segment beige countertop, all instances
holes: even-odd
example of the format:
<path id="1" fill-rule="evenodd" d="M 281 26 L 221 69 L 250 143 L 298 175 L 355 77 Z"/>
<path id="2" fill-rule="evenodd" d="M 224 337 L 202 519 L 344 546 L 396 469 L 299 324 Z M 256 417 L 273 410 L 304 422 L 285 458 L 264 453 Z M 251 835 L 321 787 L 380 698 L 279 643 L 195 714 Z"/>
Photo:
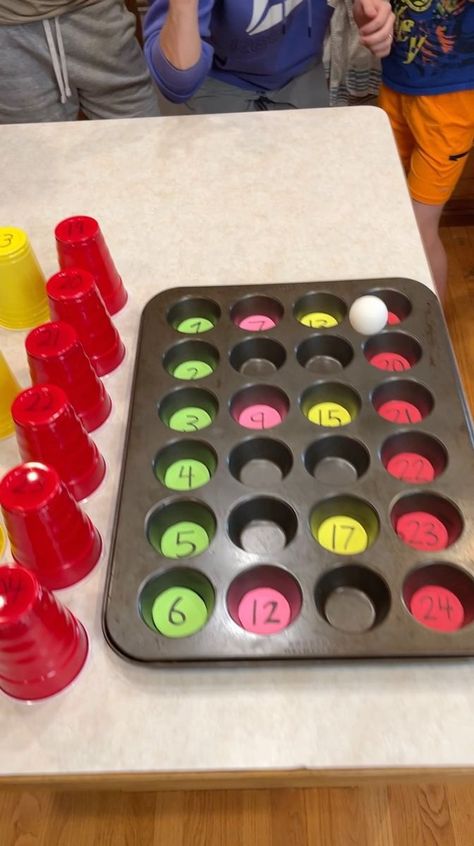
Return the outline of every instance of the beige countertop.
<path id="1" fill-rule="evenodd" d="M 99 220 L 131 297 L 115 321 L 128 348 L 125 363 L 105 381 L 113 400 L 113 416 L 93 435 L 107 462 L 107 480 L 85 506 L 104 538 L 105 550 L 98 568 L 83 582 L 57 594 L 85 624 L 91 639 L 90 657 L 78 680 L 62 694 L 38 704 L 19 703 L 0 695 L 0 775 L 215 771 L 472 766 L 474 762 L 474 723 L 472 716 L 474 665 L 472 661 L 353 662 L 223 669 L 148 669 L 125 663 L 108 648 L 101 632 L 101 603 L 121 459 L 139 315 L 148 298 L 165 288 L 182 285 L 261 283 L 409 275 L 430 286 L 430 277 L 388 124 L 380 110 L 364 108 L 275 113 L 1 127 L 2 181 L 0 208 L 2 222 L 26 229 L 46 275 L 56 271 L 53 225 L 68 214 L 91 214 Z M 23 385 L 29 384 L 22 334 L 0 330 L 0 346 Z M 0 471 L 4 471 L 19 460 L 14 438 L 0 442 Z"/>

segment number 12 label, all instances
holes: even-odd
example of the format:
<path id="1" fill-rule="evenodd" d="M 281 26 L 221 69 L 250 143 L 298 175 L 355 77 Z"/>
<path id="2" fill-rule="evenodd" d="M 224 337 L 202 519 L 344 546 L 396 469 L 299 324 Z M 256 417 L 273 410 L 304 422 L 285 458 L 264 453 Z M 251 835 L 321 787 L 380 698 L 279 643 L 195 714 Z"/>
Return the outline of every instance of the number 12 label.
<path id="1" fill-rule="evenodd" d="M 238 617 L 243 628 L 247 631 L 257 634 L 268 635 L 276 633 L 286 628 L 291 621 L 291 609 L 286 597 L 280 592 L 272 588 L 262 587 L 247 592 L 240 601 L 238 608 Z"/>

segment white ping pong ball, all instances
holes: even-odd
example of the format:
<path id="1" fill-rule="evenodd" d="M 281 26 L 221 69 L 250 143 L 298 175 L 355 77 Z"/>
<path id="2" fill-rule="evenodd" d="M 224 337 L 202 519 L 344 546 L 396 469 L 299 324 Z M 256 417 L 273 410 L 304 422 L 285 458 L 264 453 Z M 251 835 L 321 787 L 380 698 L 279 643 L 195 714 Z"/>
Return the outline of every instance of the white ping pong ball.
<path id="1" fill-rule="evenodd" d="M 355 330 L 361 334 L 366 335 L 372 335 L 378 333 L 387 325 L 388 317 L 388 310 L 386 305 L 379 297 L 372 295 L 365 295 L 356 299 L 351 306 L 349 313 L 349 319 L 350 323 Z"/>

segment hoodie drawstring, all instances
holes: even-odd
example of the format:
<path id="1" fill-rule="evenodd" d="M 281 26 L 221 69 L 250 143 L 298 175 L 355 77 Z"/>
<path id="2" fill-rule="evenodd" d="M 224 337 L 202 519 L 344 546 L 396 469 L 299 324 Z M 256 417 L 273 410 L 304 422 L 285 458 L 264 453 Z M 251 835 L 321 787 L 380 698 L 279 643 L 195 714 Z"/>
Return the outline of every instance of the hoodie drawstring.
<path id="1" fill-rule="evenodd" d="M 312 0 L 306 0 L 307 14 L 308 37 L 311 38 L 312 36 L 312 23 L 313 17 Z M 286 6 L 287 0 L 282 0 L 282 30 L 283 34 L 286 34 L 287 28 L 287 10 Z"/>
<path id="2" fill-rule="evenodd" d="M 307 0 L 307 4 L 308 26 L 308 37 L 312 38 L 312 21 L 313 13 L 312 4 L 312 0 Z"/>
<path id="3" fill-rule="evenodd" d="M 55 76 L 59 90 L 62 104 L 66 103 L 67 98 L 71 96 L 72 93 L 70 89 L 66 59 L 59 18 L 54 18 L 57 44 L 57 49 L 54 40 L 50 22 L 48 19 L 43 21 L 43 26 Z"/>

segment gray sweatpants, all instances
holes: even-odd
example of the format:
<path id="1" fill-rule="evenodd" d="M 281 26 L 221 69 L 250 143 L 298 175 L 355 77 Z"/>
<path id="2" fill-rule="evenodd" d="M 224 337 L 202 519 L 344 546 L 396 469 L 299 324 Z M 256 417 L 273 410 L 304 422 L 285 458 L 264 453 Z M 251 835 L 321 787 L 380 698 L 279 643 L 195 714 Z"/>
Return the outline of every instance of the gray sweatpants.
<path id="1" fill-rule="evenodd" d="M 234 85 L 230 85 L 209 76 L 195 95 L 185 103 L 185 109 L 190 113 L 209 114 L 306 108 L 324 107 L 329 105 L 328 88 L 322 63 L 318 63 L 280 89 L 272 91 L 245 90 Z"/>
<path id="2" fill-rule="evenodd" d="M 75 120 L 80 109 L 89 119 L 155 116 L 159 114 L 157 95 L 148 73 L 143 55 L 135 36 L 135 19 L 120 0 L 99 0 L 96 4 L 90 5 L 49 20 L 0 27 L 0 124 Z"/>

